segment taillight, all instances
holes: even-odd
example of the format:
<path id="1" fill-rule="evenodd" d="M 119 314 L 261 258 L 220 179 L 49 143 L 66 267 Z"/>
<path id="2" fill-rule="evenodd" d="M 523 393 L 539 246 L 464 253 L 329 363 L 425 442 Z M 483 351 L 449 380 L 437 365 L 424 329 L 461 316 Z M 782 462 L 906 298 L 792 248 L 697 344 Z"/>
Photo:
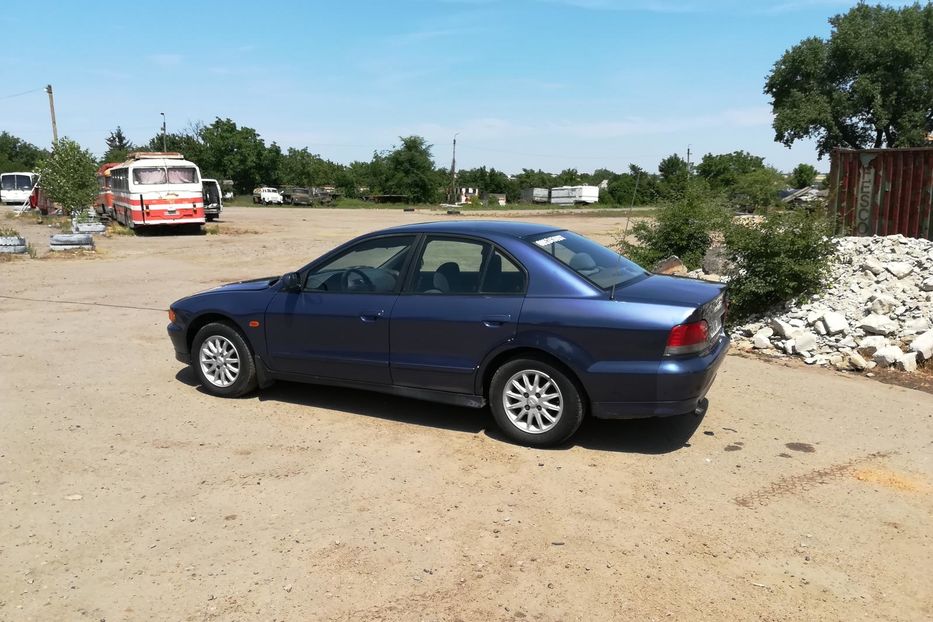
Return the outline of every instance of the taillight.
<path id="1" fill-rule="evenodd" d="M 176 319 L 176 314 L 174 310 L 170 308 L 168 311 L 168 315 L 170 322 L 174 323 Z"/>
<path id="2" fill-rule="evenodd" d="M 707 345 L 709 334 L 709 327 L 706 320 L 700 320 L 700 321 L 674 326 L 670 333 L 665 351 L 665 356 L 687 354 L 699 352 L 705 349 Z"/>

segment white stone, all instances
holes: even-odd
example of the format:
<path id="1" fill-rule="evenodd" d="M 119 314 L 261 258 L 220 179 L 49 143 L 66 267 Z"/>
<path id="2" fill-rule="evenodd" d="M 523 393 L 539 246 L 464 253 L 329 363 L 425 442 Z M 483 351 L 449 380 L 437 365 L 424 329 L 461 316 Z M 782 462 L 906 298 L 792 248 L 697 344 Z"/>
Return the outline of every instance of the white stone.
<path id="1" fill-rule="evenodd" d="M 933 277 L 927 277 L 919 286 L 921 290 L 926 292 L 933 291 Z"/>
<path id="2" fill-rule="evenodd" d="M 766 349 L 771 347 L 771 343 L 768 337 L 759 332 L 753 338 L 752 342 L 755 349 Z"/>
<path id="3" fill-rule="evenodd" d="M 907 372 L 913 372 L 917 370 L 917 352 L 911 352 L 909 353 L 904 353 L 901 359 L 896 363 L 897 369 Z"/>
<path id="4" fill-rule="evenodd" d="M 883 264 L 874 257 L 868 256 L 862 264 L 861 268 L 870 272 L 877 276 L 878 275 L 884 272 L 884 268 Z"/>
<path id="5" fill-rule="evenodd" d="M 813 333 L 806 331 L 802 331 L 799 335 L 795 337 L 795 343 L 794 348 L 799 353 L 812 350 L 817 346 L 817 338 Z"/>
<path id="6" fill-rule="evenodd" d="M 893 334 L 898 328 L 897 323 L 885 315 L 881 315 L 876 313 L 873 313 L 861 320 L 859 327 L 866 332 L 881 335 Z"/>
<path id="7" fill-rule="evenodd" d="M 816 322 L 813 326 L 814 330 L 820 335 L 823 336 L 827 335 L 827 331 L 828 332 L 824 323 L 822 320 Z"/>
<path id="8" fill-rule="evenodd" d="M 895 346 L 887 346 L 876 351 L 873 356 L 873 360 L 881 367 L 889 367 L 894 365 L 903 358 L 903 353 L 899 347 Z"/>
<path id="9" fill-rule="evenodd" d="M 924 333 L 912 341 L 909 347 L 910 351 L 917 353 L 925 360 L 933 359 L 933 329 Z"/>
<path id="10" fill-rule="evenodd" d="M 899 305 L 898 301 L 891 296 L 886 294 L 882 294 L 875 297 L 870 307 L 872 313 L 883 315 L 889 313 Z"/>
<path id="11" fill-rule="evenodd" d="M 856 352 L 854 352 L 849 355 L 848 360 L 849 366 L 853 369 L 859 371 L 864 371 L 868 366 L 868 361 L 864 360 L 866 359 Z"/>
<path id="12" fill-rule="evenodd" d="M 885 264 L 885 268 L 898 279 L 902 279 L 909 275 L 913 270 L 913 265 L 905 262 L 893 262 Z"/>
<path id="13" fill-rule="evenodd" d="M 859 346 L 865 348 L 872 347 L 876 349 L 880 349 L 888 346 L 890 343 L 888 339 L 882 336 L 873 335 L 871 336 L 865 337 L 859 341 Z"/>
<path id="14" fill-rule="evenodd" d="M 774 333 L 783 338 L 789 338 L 794 332 L 794 327 L 783 321 L 776 318 L 771 320 L 770 326 L 774 332 Z"/>
<path id="15" fill-rule="evenodd" d="M 824 313 L 821 319 L 829 335 L 834 335 L 843 332 L 849 328 L 845 315 L 832 311 Z"/>
<path id="16" fill-rule="evenodd" d="M 905 322 L 902 329 L 904 334 L 918 334 L 923 333 L 930 329 L 930 322 L 925 318 L 915 318 Z"/>

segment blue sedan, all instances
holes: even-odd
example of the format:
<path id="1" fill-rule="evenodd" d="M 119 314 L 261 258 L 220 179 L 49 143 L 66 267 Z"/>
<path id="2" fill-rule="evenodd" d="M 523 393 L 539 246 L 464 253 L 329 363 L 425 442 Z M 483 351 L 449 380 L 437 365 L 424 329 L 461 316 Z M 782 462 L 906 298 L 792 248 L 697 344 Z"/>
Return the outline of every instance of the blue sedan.
<path id="1" fill-rule="evenodd" d="M 703 281 L 652 274 L 618 254 L 578 234 L 546 225 L 491 221 L 464 221 L 408 225 L 377 231 L 348 242 L 298 270 L 281 276 L 230 284 L 182 299 L 170 305 L 168 329 L 178 360 L 190 365 L 206 392 L 220 397 L 238 397 L 279 380 L 346 386 L 477 408 L 489 405 L 499 427 L 512 441 L 533 446 L 551 446 L 572 437 L 585 415 L 621 419 L 681 415 L 705 408 L 705 396 L 730 344 L 723 328 L 726 305 L 724 286 Z"/>

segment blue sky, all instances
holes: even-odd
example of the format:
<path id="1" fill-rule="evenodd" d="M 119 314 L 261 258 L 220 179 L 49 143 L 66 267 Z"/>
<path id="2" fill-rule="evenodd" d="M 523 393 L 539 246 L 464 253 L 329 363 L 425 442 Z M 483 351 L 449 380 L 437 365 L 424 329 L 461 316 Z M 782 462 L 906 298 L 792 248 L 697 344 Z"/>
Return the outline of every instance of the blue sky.
<path id="1" fill-rule="evenodd" d="M 827 36 L 827 17 L 846 10 L 855 2 L 832 0 L 411 0 L 316 2 L 213 2 L 97 3 L 6 0 L 0 23 L 5 39 L 0 87 L 0 128 L 37 144 L 50 142 L 47 100 L 43 91 L 9 97 L 51 83 L 55 92 L 59 131 L 100 155 L 108 132 L 119 124 L 131 139 L 145 142 L 159 131 L 163 111 L 170 131 L 220 116 L 257 129 L 265 140 L 286 147 L 304 147 L 336 161 L 369 160 L 373 151 L 391 147 L 400 135 L 425 135 L 439 164 L 449 164 L 451 138 L 458 131 L 458 167 L 489 165 L 514 174 L 524 167 L 557 171 L 564 168 L 624 170 L 631 161 L 654 171 L 662 156 L 691 149 L 695 158 L 744 148 L 784 171 L 803 161 L 828 169 L 828 161 L 817 162 L 812 143 L 799 143 L 789 150 L 773 141 L 769 101 L 762 91 L 765 76 L 782 52 L 809 35 Z"/>

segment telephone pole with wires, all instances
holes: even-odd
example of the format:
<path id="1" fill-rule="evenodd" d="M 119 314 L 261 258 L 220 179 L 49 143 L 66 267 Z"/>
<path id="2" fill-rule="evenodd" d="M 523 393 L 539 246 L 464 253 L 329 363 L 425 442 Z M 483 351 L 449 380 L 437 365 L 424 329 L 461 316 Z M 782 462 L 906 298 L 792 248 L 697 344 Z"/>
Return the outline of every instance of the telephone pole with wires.
<path id="1" fill-rule="evenodd" d="M 51 122 L 53 138 L 53 147 L 58 143 L 58 135 L 53 92 L 52 85 L 48 84 L 45 88 L 45 90 L 48 95 L 50 110 Z"/>
<path id="2" fill-rule="evenodd" d="M 460 132 L 454 133 L 453 142 L 451 173 L 451 181 L 450 192 L 448 200 L 448 203 L 452 204 L 456 202 L 456 138 Z"/>

